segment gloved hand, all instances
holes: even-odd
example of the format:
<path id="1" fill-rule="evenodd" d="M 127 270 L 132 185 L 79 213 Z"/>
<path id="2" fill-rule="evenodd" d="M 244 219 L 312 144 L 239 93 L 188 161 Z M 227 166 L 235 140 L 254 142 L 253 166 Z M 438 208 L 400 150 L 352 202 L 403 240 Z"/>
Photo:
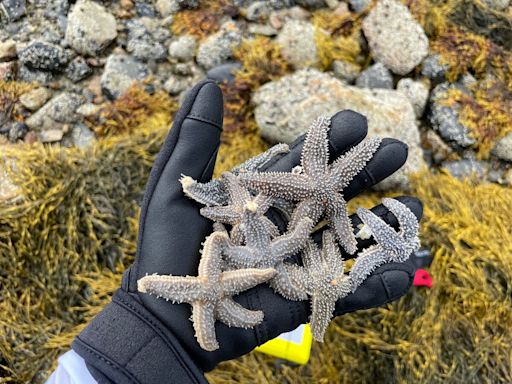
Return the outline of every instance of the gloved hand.
<path id="1" fill-rule="evenodd" d="M 137 280 L 147 274 L 197 275 L 201 244 L 212 231 L 212 222 L 199 215 L 200 205 L 184 195 L 179 180 L 183 173 L 203 183 L 211 179 L 218 150 L 223 118 L 223 103 L 221 91 L 212 81 L 202 81 L 190 91 L 174 120 L 173 126 L 160 152 L 149 177 L 141 212 L 137 255 L 134 264 L 125 272 L 121 288 L 116 293 L 112 301 L 73 342 L 73 347 L 85 360 L 91 372 L 99 382 L 134 383 L 173 383 L 204 382 L 203 372 L 213 369 L 219 362 L 241 356 L 263 343 L 308 321 L 310 309 L 308 301 L 291 302 L 277 294 L 265 283 L 237 296 L 235 300 L 248 309 L 264 310 L 264 321 L 253 329 L 231 328 L 221 323 L 216 323 L 216 334 L 221 348 L 211 353 L 199 348 L 190 319 L 191 307 L 187 304 L 174 304 L 147 294 L 137 292 Z M 414 267 L 409 263 L 390 263 L 379 268 L 353 293 L 337 302 L 336 315 L 377 306 L 395 300 L 407 292 L 413 281 Z M 384 139 L 375 156 L 344 191 L 347 200 L 390 175 L 402 166 L 407 157 L 407 145 L 393 139 Z M 331 158 L 335 158 L 363 140 L 367 133 L 367 123 L 364 117 L 352 111 L 342 111 L 333 116 L 329 134 Z M 290 147 L 290 152 L 278 156 L 267 164 L 265 171 L 289 171 L 299 163 L 304 137 L 299 137 Z M 407 205 L 420 220 L 423 206 L 416 198 L 403 197 L 398 199 Z M 394 216 L 381 205 L 372 210 L 396 228 L 398 224 Z M 370 240 L 360 240 L 359 248 L 367 246 Z M 354 216 L 353 221 L 356 226 L 361 221 Z"/>

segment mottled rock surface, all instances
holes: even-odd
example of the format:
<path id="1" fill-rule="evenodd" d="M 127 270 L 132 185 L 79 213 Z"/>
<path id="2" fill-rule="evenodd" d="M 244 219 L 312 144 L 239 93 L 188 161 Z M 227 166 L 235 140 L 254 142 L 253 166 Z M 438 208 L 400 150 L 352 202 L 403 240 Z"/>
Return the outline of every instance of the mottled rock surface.
<path id="1" fill-rule="evenodd" d="M 177 60 L 185 62 L 193 59 L 194 58 L 197 46 L 197 41 L 195 37 L 187 35 L 179 37 L 175 40 L 170 43 L 168 51 L 170 57 Z"/>
<path id="2" fill-rule="evenodd" d="M 242 36 L 241 32 L 236 23 L 229 21 L 224 23 L 219 31 L 205 39 L 199 46 L 196 59 L 199 64 L 205 68 L 208 69 L 221 64 L 231 58 L 234 49 L 240 44 Z"/>
<path id="3" fill-rule="evenodd" d="M 393 89 L 393 78 L 391 72 L 381 63 L 376 63 L 361 72 L 356 81 L 356 86 L 363 88 L 374 88 Z"/>
<path id="4" fill-rule="evenodd" d="M 301 68 L 311 66 L 317 63 L 318 59 L 315 36 L 315 30 L 312 24 L 308 22 L 299 20 L 290 20 L 285 23 L 276 40 L 276 42 L 280 45 L 282 56 L 296 68 Z"/>
<path id="5" fill-rule="evenodd" d="M 405 75 L 421 62 L 428 55 L 428 39 L 422 27 L 412 16 L 408 8 L 403 5 L 398 1 L 394 0 L 380 0 L 367 16 L 363 22 L 363 30 L 371 51 L 372 56 L 375 60 L 380 62 L 396 74 Z"/>
<path id="6" fill-rule="evenodd" d="M 36 69 L 52 71 L 62 70 L 69 61 L 69 57 L 65 50 L 59 46 L 42 41 L 33 41 L 26 47 L 18 52 L 19 59 L 23 64 L 32 69 Z"/>
<path id="7" fill-rule="evenodd" d="M 142 80 L 149 75 L 149 71 L 145 65 L 129 55 L 115 54 L 111 54 L 108 59 L 101 79 L 101 87 L 104 94 L 110 99 L 115 99 L 125 92 L 135 80 Z"/>
<path id="8" fill-rule="evenodd" d="M 506 161 L 512 162 L 512 133 L 509 133 L 498 141 L 496 142 L 495 146 L 492 151 L 493 155 L 494 155 L 499 158 Z"/>
<path id="9" fill-rule="evenodd" d="M 395 186 L 405 186 L 407 182 L 407 173 L 419 170 L 424 163 L 421 150 L 419 133 L 413 108 L 408 99 L 399 92 L 392 90 L 379 89 L 371 90 L 350 86 L 326 73 L 322 73 L 314 69 L 304 69 L 275 81 L 265 84 L 254 94 L 253 101 L 256 105 L 255 112 L 255 117 L 263 136 L 272 142 L 283 142 L 290 143 L 299 135 L 307 131 L 309 125 L 318 115 L 332 115 L 340 110 L 351 109 L 367 116 L 369 127 L 369 136 L 393 137 L 403 141 L 409 146 L 409 157 L 405 166 L 399 171 L 381 184 L 381 188 L 389 188 Z"/>
<path id="10" fill-rule="evenodd" d="M 34 111 L 42 107 L 51 96 L 52 92 L 48 89 L 44 87 L 40 87 L 32 90 L 28 92 L 21 95 L 19 99 L 20 103 L 26 108 L 32 111 Z"/>
<path id="11" fill-rule="evenodd" d="M 429 91 L 428 87 L 421 81 L 416 81 L 410 78 L 402 78 L 397 84 L 397 90 L 405 95 L 410 101 L 414 108 L 415 113 L 417 117 L 421 117 L 424 111 L 427 101 L 428 101 Z"/>

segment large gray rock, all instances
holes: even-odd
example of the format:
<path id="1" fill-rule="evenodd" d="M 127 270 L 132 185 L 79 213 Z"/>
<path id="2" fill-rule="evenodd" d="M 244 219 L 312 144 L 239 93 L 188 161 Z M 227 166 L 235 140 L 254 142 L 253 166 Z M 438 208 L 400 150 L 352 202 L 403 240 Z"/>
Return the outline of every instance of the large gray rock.
<path id="1" fill-rule="evenodd" d="M 253 101 L 255 105 L 255 117 L 263 136 L 272 142 L 283 142 L 290 143 L 299 135 L 305 133 L 313 120 L 320 115 L 332 115 L 341 110 L 350 109 L 367 116 L 369 128 L 369 136 L 393 137 L 403 141 L 409 146 L 409 157 L 405 166 L 398 172 L 380 184 L 380 188 L 405 187 L 408 182 L 407 174 L 419 170 L 424 164 L 420 142 L 420 137 L 413 108 L 408 99 L 399 92 L 392 90 L 379 89 L 371 90 L 346 85 L 341 81 L 327 74 L 314 69 L 304 69 L 275 81 L 265 84 L 253 95 Z"/>
<path id="2" fill-rule="evenodd" d="M 49 130 L 64 130 L 64 125 L 76 122 L 80 117 L 76 112 L 80 105 L 85 101 L 84 97 L 75 93 L 67 92 L 63 92 L 53 98 L 36 112 L 28 118 L 25 122 L 31 129 L 40 131 Z"/>
<path id="3" fill-rule="evenodd" d="M 495 146 L 492 151 L 493 155 L 503 160 L 510 162 L 512 162 L 512 133 L 509 133 L 498 141 L 496 142 Z"/>
<path id="4" fill-rule="evenodd" d="M 58 71 L 63 69 L 69 61 L 69 57 L 64 49 L 57 45 L 42 41 L 33 41 L 26 47 L 18 52 L 19 60 L 25 65 L 32 69 L 35 69 L 51 71 Z"/>
<path id="5" fill-rule="evenodd" d="M 360 73 L 356 81 L 356 86 L 363 88 L 372 88 L 393 89 L 393 77 L 389 70 L 381 63 L 377 62 Z"/>
<path id="6" fill-rule="evenodd" d="M 78 0 L 68 16 L 67 26 L 65 38 L 68 44 L 76 51 L 82 54 L 95 56 L 102 52 L 117 36 L 117 25 L 114 16 L 110 13 L 101 5 L 95 2 L 88 0 Z"/>
<path id="7" fill-rule="evenodd" d="M 373 58 L 382 63 L 392 71 L 397 74 L 404 75 L 411 71 L 415 66 L 421 63 L 428 53 L 428 39 L 422 27 L 412 16 L 408 9 L 397 0 L 380 0 L 363 22 L 363 30 L 368 42 Z"/>
<path id="8" fill-rule="evenodd" d="M 170 57 L 177 60 L 182 61 L 188 61 L 194 58 L 197 45 L 197 42 L 195 37 L 188 35 L 184 35 L 179 37 L 175 40 L 170 43 L 168 51 Z"/>
<path id="9" fill-rule="evenodd" d="M 424 83 L 420 81 L 416 81 L 410 78 L 402 78 L 397 84 L 397 91 L 401 92 L 409 99 L 413 106 L 417 117 L 421 117 L 424 111 L 426 104 L 428 100 L 429 93 L 429 89 Z"/>
<path id="10" fill-rule="evenodd" d="M 127 51 L 137 58 L 143 60 L 162 60 L 166 58 L 167 50 L 163 44 L 170 36 L 169 32 L 166 28 L 162 28 L 158 18 L 142 17 L 141 18 L 129 20 L 127 24 L 128 32 Z"/>
<path id="11" fill-rule="evenodd" d="M 296 20 L 288 20 L 283 27 L 276 39 L 276 41 L 280 46 L 283 57 L 296 68 L 302 68 L 314 65 L 318 62 L 317 50 L 315 36 L 315 30 L 312 24 L 306 21 Z"/>
<path id="12" fill-rule="evenodd" d="M 101 87 L 104 94 L 110 99 L 116 99 L 128 89 L 135 80 L 142 80 L 150 74 L 146 66 L 131 56 L 119 54 L 111 54 L 107 60 L 104 71 L 101 78 Z"/>
<path id="13" fill-rule="evenodd" d="M 228 21 L 222 25 L 219 31 L 205 39 L 199 46 L 196 59 L 198 63 L 206 69 L 212 68 L 225 62 L 231 58 L 234 48 L 238 47 L 242 38 L 242 33 L 234 21 Z"/>

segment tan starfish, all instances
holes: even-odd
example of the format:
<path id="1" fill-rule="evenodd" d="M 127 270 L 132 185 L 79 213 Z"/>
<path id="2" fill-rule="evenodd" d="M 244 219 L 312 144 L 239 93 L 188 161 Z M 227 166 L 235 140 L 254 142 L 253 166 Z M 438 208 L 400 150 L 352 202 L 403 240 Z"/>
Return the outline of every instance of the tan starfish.
<path id="1" fill-rule="evenodd" d="M 192 319 L 196 338 L 201 347 L 209 352 L 219 348 L 214 326 L 217 319 L 231 327 L 252 328 L 263 320 L 264 315 L 262 311 L 249 310 L 234 301 L 232 296 L 267 281 L 273 277 L 276 272 L 273 268 L 259 269 L 242 269 L 222 272 L 222 253 L 229 239 L 226 232 L 213 232 L 205 241 L 198 270 L 198 276 L 148 275 L 138 280 L 138 288 L 140 292 L 148 293 L 175 303 L 188 303 L 192 305 Z"/>
<path id="2" fill-rule="evenodd" d="M 298 202 L 289 223 L 289 228 L 293 228 L 302 217 L 309 217 L 316 223 L 324 216 L 336 235 L 337 239 L 346 251 L 351 254 L 355 253 L 357 249 L 357 243 L 352 228 L 342 190 L 348 186 L 350 182 L 366 165 L 380 146 L 381 139 L 377 138 L 368 139 L 362 142 L 337 159 L 329 165 L 328 138 L 328 131 L 331 120 L 327 117 L 320 117 L 313 122 L 306 136 L 301 158 L 301 165 L 295 168 L 292 172 L 242 173 L 239 177 L 248 187 L 266 195 Z"/>

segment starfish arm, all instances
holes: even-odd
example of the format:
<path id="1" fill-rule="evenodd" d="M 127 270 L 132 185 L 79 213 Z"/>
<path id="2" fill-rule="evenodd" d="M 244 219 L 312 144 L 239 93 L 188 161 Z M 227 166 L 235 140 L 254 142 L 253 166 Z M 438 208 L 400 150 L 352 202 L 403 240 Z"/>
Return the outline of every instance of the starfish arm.
<path id="1" fill-rule="evenodd" d="M 299 221 L 306 217 L 310 218 L 314 222 L 312 223 L 317 223 L 320 218 L 324 212 L 324 207 L 322 203 L 317 200 L 313 198 L 308 198 L 298 203 L 294 211 L 288 224 L 288 228 L 291 229 L 295 227 Z"/>
<path id="2" fill-rule="evenodd" d="M 205 217 L 213 221 L 217 221 L 223 223 L 232 225 L 237 223 L 240 219 L 240 214 L 234 210 L 232 206 L 228 205 L 229 206 L 218 206 L 204 207 L 200 209 L 200 214 Z"/>
<path id="3" fill-rule="evenodd" d="M 265 216 L 263 216 L 260 218 L 265 224 L 265 225 L 268 229 L 271 238 L 275 238 L 279 236 L 280 234 L 279 228 L 269 219 Z"/>
<path id="4" fill-rule="evenodd" d="M 228 192 L 230 204 L 231 205 L 242 208 L 244 207 L 246 203 L 252 199 L 252 197 L 248 190 L 241 184 L 237 177 L 233 174 L 225 171 L 222 175 L 222 180 Z"/>
<path id="5" fill-rule="evenodd" d="M 352 292 L 352 284 L 351 280 L 348 275 L 342 275 L 337 278 L 338 282 L 336 289 L 337 300 L 341 299 L 341 298 L 345 297 Z"/>
<path id="6" fill-rule="evenodd" d="M 274 199 L 274 198 L 260 193 L 253 200 L 256 206 L 256 215 L 261 216 L 265 214 L 273 203 Z"/>
<path id="7" fill-rule="evenodd" d="M 360 173 L 371 159 L 379 147 L 381 142 L 381 138 L 370 138 L 360 143 L 356 146 L 352 148 L 347 152 L 336 159 L 330 166 L 330 176 L 338 191 L 343 190 L 352 180 L 356 175 Z"/>
<path id="8" fill-rule="evenodd" d="M 207 237 L 204 243 L 198 269 L 198 275 L 211 281 L 215 281 L 220 278 L 222 263 L 222 254 L 228 243 L 229 239 L 227 232 L 214 232 Z"/>
<path id="9" fill-rule="evenodd" d="M 309 217 L 304 217 L 291 231 L 274 239 L 270 244 L 271 254 L 269 255 L 275 262 L 282 261 L 285 257 L 293 255 L 300 251 L 305 245 L 313 226 L 313 222 Z"/>
<path id="10" fill-rule="evenodd" d="M 358 208 L 357 213 L 361 220 L 369 227 L 373 237 L 376 241 L 385 251 L 398 256 L 404 253 L 406 245 L 402 237 L 388 224 L 368 209 L 362 208 Z"/>
<path id="11" fill-rule="evenodd" d="M 249 310 L 237 303 L 231 298 L 225 298 L 220 300 L 215 309 L 215 314 L 217 319 L 230 327 L 251 328 L 261 323 L 264 317 L 264 313 L 259 310 Z"/>
<path id="12" fill-rule="evenodd" d="M 284 217 L 289 221 L 295 208 L 295 204 L 290 201 L 287 200 L 282 198 L 274 198 L 272 205 L 275 208 L 281 213 L 282 213 Z"/>
<path id="13" fill-rule="evenodd" d="M 388 262 L 392 261 L 390 255 L 385 252 L 379 245 L 373 245 L 360 253 L 356 259 L 350 270 L 349 275 L 352 286 L 352 292 L 355 292 L 356 290 L 371 273 L 378 267 Z"/>
<path id="14" fill-rule="evenodd" d="M 347 207 L 345 203 L 341 198 L 335 210 L 328 212 L 329 216 L 329 221 L 332 228 L 333 229 L 337 239 L 346 252 L 350 254 L 354 254 L 357 250 L 357 241 L 353 232 L 352 223 L 348 215 Z"/>
<path id="15" fill-rule="evenodd" d="M 298 200 L 302 200 L 314 194 L 314 188 L 311 184 L 308 175 L 294 174 L 286 172 L 269 172 L 267 173 L 253 173 L 241 174 L 240 177 L 243 183 L 249 187 L 263 194 L 274 197 L 279 197 L 294 201 Z"/>
<path id="16" fill-rule="evenodd" d="M 295 264 L 280 263 L 276 266 L 277 274 L 270 282 L 270 286 L 279 294 L 289 300 L 297 301 L 298 300 L 306 300 L 308 296 L 308 291 L 310 287 L 310 278 L 305 268 Z"/>
<path id="17" fill-rule="evenodd" d="M 220 347 L 216 338 L 215 327 L 215 320 L 214 313 L 215 303 L 206 301 L 198 301 L 193 303 L 192 308 L 192 319 L 195 332 L 195 336 L 199 344 L 204 350 L 213 351 Z"/>
<path id="18" fill-rule="evenodd" d="M 322 175 L 326 173 L 329 156 L 328 147 L 328 132 L 330 124 L 330 117 L 321 116 L 314 120 L 306 136 L 301 156 L 301 165 L 305 173 L 309 175 Z"/>
<path id="19" fill-rule="evenodd" d="M 231 172 L 237 175 L 240 173 L 258 171 L 265 165 L 273 158 L 277 155 L 289 152 L 289 145 L 281 143 L 275 145 L 264 152 L 256 156 L 249 159 L 240 165 L 233 168 Z"/>
<path id="20" fill-rule="evenodd" d="M 244 246 L 240 246 L 234 245 L 226 248 L 224 255 L 226 261 L 232 266 L 236 268 L 252 268 L 257 266 L 261 261 L 260 253 L 255 251 L 252 247 Z"/>
<path id="21" fill-rule="evenodd" d="M 243 225 L 239 224 L 235 224 L 232 228 L 230 234 L 231 241 L 236 245 L 242 245 L 245 241 L 245 236 L 243 228 Z"/>
<path id="22" fill-rule="evenodd" d="M 250 268 L 246 269 L 242 269 L 222 272 L 221 281 L 223 292 L 227 295 L 234 295 L 251 288 L 259 284 L 267 281 L 274 277 L 276 273 L 275 269 L 271 268 L 263 269 Z"/>
<path id="23" fill-rule="evenodd" d="M 246 246 L 260 250 L 267 249 L 270 243 L 271 239 L 271 229 L 268 225 L 268 221 L 263 220 L 255 214 L 246 210 L 243 215 L 242 221 L 245 233 Z"/>
<path id="24" fill-rule="evenodd" d="M 334 275 L 342 274 L 344 270 L 344 261 L 342 257 L 338 246 L 336 242 L 334 234 L 329 230 L 324 230 L 322 238 L 322 257 L 326 264 Z"/>
<path id="25" fill-rule="evenodd" d="M 384 206 L 390 210 L 397 219 L 399 223 L 401 232 L 405 240 L 416 240 L 418 237 L 419 228 L 419 224 L 418 220 L 414 214 L 406 205 L 395 199 L 389 198 L 384 198 L 382 201 Z"/>
<path id="26" fill-rule="evenodd" d="M 198 277 L 186 276 L 158 275 L 148 275 L 143 277 L 138 280 L 137 284 L 139 292 L 148 293 L 175 303 L 190 303 L 196 300 L 204 299 L 207 295 L 202 287 L 201 281 Z"/>
<path id="27" fill-rule="evenodd" d="M 330 296 L 334 295 L 325 295 L 317 291 L 311 298 L 311 310 L 310 325 L 312 333 L 314 339 L 318 341 L 323 342 L 325 332 L 329 324 L 334 312 L 335 308 L 336 298 Z"/>
<path id="28" fill-rule="evenodd" d="M 217 206 L 226 205 L 228 198 L 227 192 L 222 183 L 218 180 L 212 180 L 207 183 L 200 183 L 188 176 L 182 175 L 180 182 L 181 182 L 184 194 L 190 198 L 198 202 L 207 206 Z"/>

